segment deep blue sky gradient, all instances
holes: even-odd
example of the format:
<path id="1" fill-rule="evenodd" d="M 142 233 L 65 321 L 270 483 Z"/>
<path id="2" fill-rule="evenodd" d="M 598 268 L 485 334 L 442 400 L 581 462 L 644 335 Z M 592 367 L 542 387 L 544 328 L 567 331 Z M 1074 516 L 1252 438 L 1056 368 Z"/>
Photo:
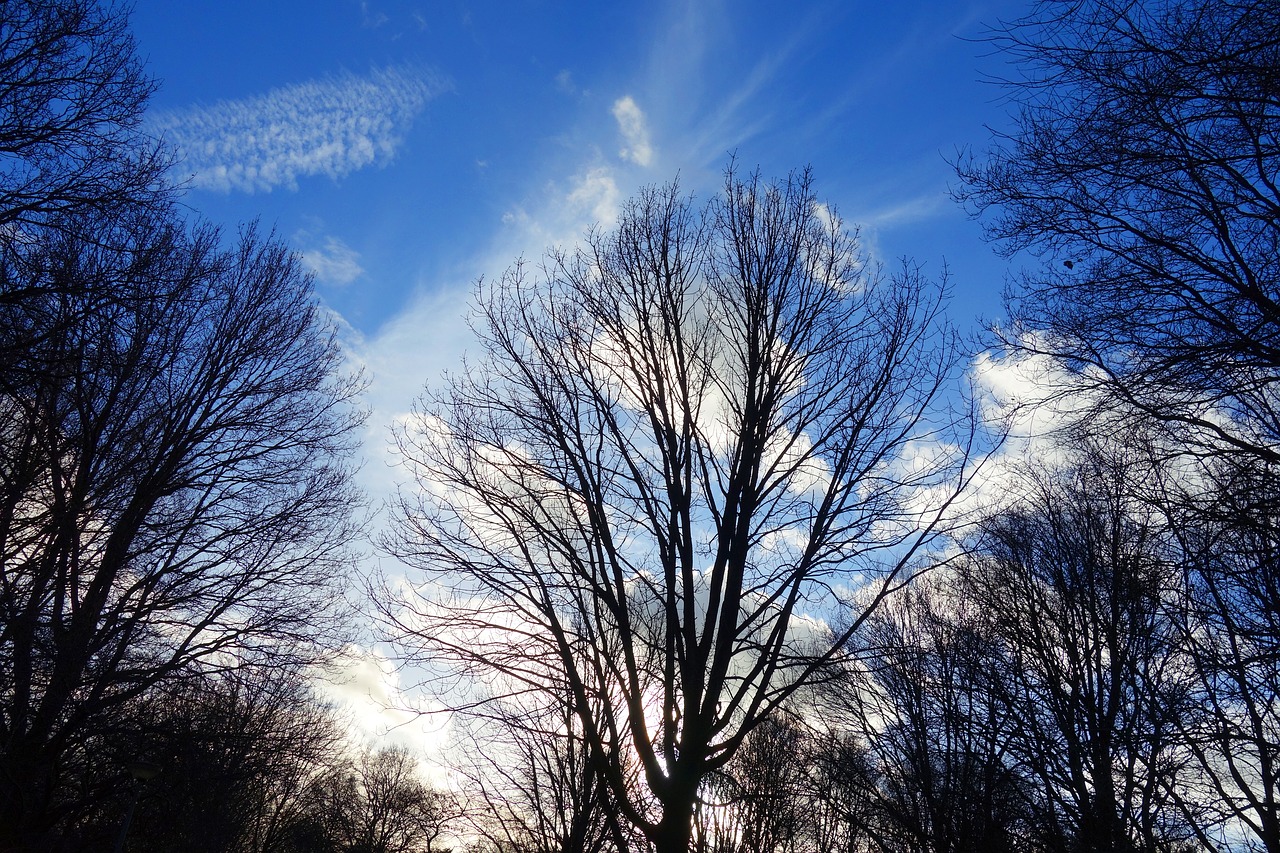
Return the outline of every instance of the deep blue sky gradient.
<path id="1" fill-rule="evenodd" d="M 966 2 L 665 3 L 461 2 L 390 0 L 257 3 L 229 0 L 175 3 L 141 0 L 132 17 L 141 52 L 162 86 L 153 103 L 156 114 L 180 117 L 222 102 L 247 104 L 290 87 L 371 76 L 387 68 L 428 78 L 438 92 L 404 124 L 392 157 L 336 177 L 317 172 L 265 191 L 193 189 L 187 203 L 226 225 L 257 217 L 306 252 L 340 241 L 363 272 L 349 283 L 320 280 L 322 296 L 369 340 L 421 301 L 495 273 L 517 253 L 538 254 L 538 237 L 566 239 L 594 220 L 594 208 L 568 212 L 562 202 L 585 174 L 608 178 L 622 199 L 642 185 L 674 178 L 703 196 L 714 190 L 729 153 L 772 176 L 811 163 L 821 195 L 861 228 L 870 249 L 888 261 L 909 254 L 934 272 L 949 264 L 956 296 L 952 311 L 957 323 L 971 328 L 976 314 L 997 315 L 1005 266 L 980 239 L 980 230 L 945 195 L 954 178 L 946 160 L 962 147 L 986 147 L 986 125 L 1006 122 L 999 90 L 979 78 L 1002 73 L 1001 60 L 976 39 L 985 25 L 1022 13 L 1024 4 L 997 0 Z M 647 166 L 619 158 L 623 140 L 611 108 L 628 96 L 643 115 L 653 152 Z"/>

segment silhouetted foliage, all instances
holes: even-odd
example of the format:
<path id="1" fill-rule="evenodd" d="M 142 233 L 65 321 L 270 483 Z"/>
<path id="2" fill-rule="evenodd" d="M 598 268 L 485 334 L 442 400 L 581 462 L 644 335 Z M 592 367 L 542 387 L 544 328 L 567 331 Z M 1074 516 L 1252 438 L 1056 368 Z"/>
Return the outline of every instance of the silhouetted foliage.
<path id="1" fill-rule="evenodd" d="M 122 711 L 113 729 L 100 731 L 91 751 L 93 765 L 85 769 L 102 779 L 104 796 L 112 792 L 119 798 L 139 796 L 129 833 L 131 851 L 305 851 L 322 849 L 298 840 L 312 835 L 319 816 L 314 814 L 312 789 L 337 772 L 346 749 L 345 735 L 332 712 L 313 695 L 302 672 L 274 670 L 233 671 L 174 685 L 165 685 Z M 124 782 L 131 761 L 150 760 L 160 771 L 151 781 Z M 101 810 L 104 832 L 113 840 L 118 832 L 123 803 Z"/>

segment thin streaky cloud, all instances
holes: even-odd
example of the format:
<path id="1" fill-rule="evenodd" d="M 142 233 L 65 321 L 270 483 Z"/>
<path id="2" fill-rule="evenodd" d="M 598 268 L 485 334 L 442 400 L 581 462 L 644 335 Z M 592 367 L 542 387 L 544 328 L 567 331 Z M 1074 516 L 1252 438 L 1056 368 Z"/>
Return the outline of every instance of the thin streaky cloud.
<path id="1" fill-rule="evenodd" d="M 795 33 L 774 51 L 756 62 L 737 87 L 725 93 L 716 105 L 709 105 L 704 116 L 698 118 L 691 127 L 686 147 L 690 158 L 704 164 L 717 162 L 723 158 L 726 151 L 735 151 L 767 128 L 772 120 L 770 106 L 759 102 L 760 94 L 770 91 L 773 82 L 803 41 L 802 33 Z"/>
<path id="2" fill-rule="evenodd" d="M 860 224 L 874 228 L 887 228 L 918 223 L 948 212 L 952 209 L 949 196 L 944 192 L 933 192 L 900 201 L 888 207 L 869 212 L 858 220 Z"/>
<path id="3" fill-rule="evenodd" d="M 449 88 L 447 83 L 429 72 L 389 67 L 364 76 L 345 74 L 335 78 L 281 87 L 251 98 L 158 113 L 151 118 L 151 130 L 175 148 L 184 159 L 194 188 L 228 192 L 270 191 L 278 186 L 296 189 L 299 177 L 323 175 L 336 179 L 371 165 L 384 165 L 392 159 L 413 120 L 431 99 Z"/>

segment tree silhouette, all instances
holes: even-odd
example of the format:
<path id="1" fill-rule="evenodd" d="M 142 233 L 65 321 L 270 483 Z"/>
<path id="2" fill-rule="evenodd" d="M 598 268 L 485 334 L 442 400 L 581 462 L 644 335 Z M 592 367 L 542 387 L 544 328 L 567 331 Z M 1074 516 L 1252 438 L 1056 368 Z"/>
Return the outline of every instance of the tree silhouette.
<path id="1" fill-rule="evenodd" d="M 58 784 L 62 758 L 117 709 L 162 681 L 205 670 L 256 664 L 280 666 L 311 658 L 338 634 L 353 495 L 345 460 L 359 415 L 350 403 L 360 383 L 340 376 L 341 357 L 327 322 L 312 300 L 309 279 L 286 248 L 247 229 L 229 249 L 212 227 L 188 230 L 159 213 L 79 222 L 74 230 L 50 231 L 38 248 L 0 255 L 0 283 L 23 290 L 25 297 L 0 305 L 0 338 L 6 358 L 0 377 L 0 406 L 4 409 L 0 478 L 0 835 L 9 846 L 38 835 L 79 804 Z M 112 232 L 109 240 L 94 240 L 94 226 Z"/>
<path id="2" fill-rule="evenodd" d="M 58 222 L 63 216 L 115 213 L 126 207 L 151 207 L 167 198 L 162 179 L 169 162 L 158 142 L 139 134 L 142 116 L 155 84 L 146 76 L 127 25 L 126 9 L 121 5 L 90 0 L 55 0 L 48 2 L 0 1 L 0 228 L 25 228 Z"/>
<path id="3" fill-rule="evenodd" d="M 1037 2 L 1028 18 L 995 32 L 992 43 L 1022 73 L 1004 84 L 1018 110 L 1011 133 L 998 136 L 986 159 L 960 162 L 961 199 L 984 218 L 988 235 L 1008 254 L 1028 249 L 1047 261 L 1028 273 L 1010 295 L 1012 322 L 1002 336 L 1003 343 L 1022 353 L 1048 355 L 1067 367 L 1073 379 L 1063 394 L 1092 388 L 1099 413 L 1161 424 L 1173 433 L 1173 443 L 1200 454 L 1239 454 L 1272 465 L 1280 460 L 1280 418 L 1273 387 L 1280 364 L 1280 142 L 1275 131 L 1280 118 L 1280 19 L 1271 0 L 1183 0 L 1143 3 L 1091 0 L 1078 3 Z"/>
<path id="4" fill-rule="evenodd" d="M 520 263 L 478 292 L 478 329 L 487 358 L 427 397 L 399 442 L 418 487 L 403 494 L 395 553 L 433 578 L 431 596 L 383 605 L 404 638 L 459 675 L 501 676 L 520 690 L 567 692 L 612 803 L 659 851 L 686 851 L 698 792 L 708 774 L 726 766 L 753 729 L 794 695 L 842 648 L 844 637 L 827 638 L 813 620 L 830 617 L 857 624 L 909 571 L 965 477 L 972 433 L 938 402 L 952 382 L 958 347 L 941 314 L 943 288 L 926 282 L 912 266 L 890 277 L 860 258 L 854 238 L 815 201 L 807 171 L 772 184 L 729 169 L 724 188 L 701 212 L 673 186 L 645 190 L 626 205 L 615 230 L 593 233 L 577 253 L 550 253 L 537 272 Z"/>

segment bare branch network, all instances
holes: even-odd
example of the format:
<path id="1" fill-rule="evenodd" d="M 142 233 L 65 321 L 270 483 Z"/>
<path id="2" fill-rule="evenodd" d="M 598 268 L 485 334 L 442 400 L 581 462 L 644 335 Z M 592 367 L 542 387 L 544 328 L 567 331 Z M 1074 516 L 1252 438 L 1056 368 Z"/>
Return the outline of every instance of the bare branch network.
<path id="1" fill-rule="evenodd" d="M 396 553 L 432 580 L 430 599 L 410 597 L 386 603 L 386 615 L 437 664 L 450 661 L 456 674 L 483 678 L 497 691 L 550 691 L 569 700 L 618 808 L 661 849 L 684 849 L 701 780 L 727 762 L 753 727 L 821 673 L 880 599 L 909 576 L 917 558 L 946 524 L 948 508 L 968 477 L 976 433 L 967 411 L 947 408 L 961 351 L 942 315 L 944 289 L 907 265 L 891 276 L 865 260 L 838 218 L 817 205 L 808 171 L 771 184 L 729 169 L 723 192 L 700 209 L 673 184 L 643 191 L 625 207 L 616 230 L 592 233 L 578 252 L 551 252 L 536 270 L 519 262 L 498 281 L 478 286 L 477 326 L 487 357 L 428 396 L 398 442 L 419 487 L 402 494 Z M 628 784 L 631 761 L 642 769 L 643 789 Z"/>

